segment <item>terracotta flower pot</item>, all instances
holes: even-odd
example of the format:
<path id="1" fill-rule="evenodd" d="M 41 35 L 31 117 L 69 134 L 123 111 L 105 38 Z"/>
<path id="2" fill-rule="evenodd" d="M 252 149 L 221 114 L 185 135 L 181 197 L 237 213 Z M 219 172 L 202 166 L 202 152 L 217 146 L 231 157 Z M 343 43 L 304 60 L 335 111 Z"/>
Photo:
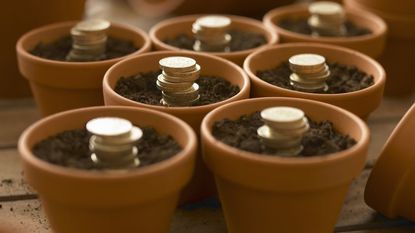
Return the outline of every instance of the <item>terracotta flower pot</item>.
<path id="1" fill-rule="evenodd" d="M 168 19 L 159 23 L 152 27 L 149 33 L 151 39 L 156 50 L 180 51 L 180 50 L 184 50 L 167 44 L 163 42 L 164 40 L 181 34 L 192 35 L 192 25 L 196 19 L 203 15 L 188 15 L 179 17 Z M 278 35 L 267 28 L 259 21 L 245 17 L 230 15 L 225 15 L 232 20 L 232 28 L 244 31 L 264 34 L 267 40 L 267 44 L 251 49 L 232 52 L 209 52 L 209 54 L 218 56 L 224 58 L 237 64 L 242 65 L 245 58 L 251 53 L 266 46 L 276 44 L 278 41 Z"/>
<path id="2" fill-rule="evenodd" d="M 409 95 L 415 92 L 415 78 L 409 75 L 413 72 L 411 68 L 415 66 L 415 61 L 412 57 L 415 52 L 415 11 L 406 14 L 393 12 L 393 7 L 401 7 L 404 9 L 400 1 L 398 5 L 390 0 L 388 6 L 392 8 L 390 11 L 385 9 L 385 11 L 372 8 L 371 5 L 365 5 L 366 1 L 345 0 L 345 6 L 349 9 L 361 9 L 376 14 L 384 20 L 388 26 L 389 31 L 386 46 L 384 52 L 379 60 L 386 70 L 388 74 L 388 78 L 385 91 L 387 95 Z M 379 4 L 384 3 L 386 4 L 386 1 L 379 1 Z M 414 0 L 409 2 L 414 5 Z M 409 1 L 402 1 L 407 3 Z"/>
<path id="3" fill-rule="evenodd" d="M 361 53 L 352 50 L 337 46 L 311 43 L 293 43 L 279 45 L 253 53 L 247 58 L 244 64 L 244 69 L 248 74 L 252 82 L 251 97 L 292 97 L 310 99 L 328 103 L 338 106 L 350 111 L 365 120 L 380 104 L 383 94 L 386 76 L 382 66 L 369 57 Z M 364 89 L 348 93 L 332 94 L 323 94 L 302 92 L 279 87 L 262 80 L 256 75 L 257 71 L 271 69 L 288 60 L 289 57 L 302 53 L 315 53 L 324 56 L 328 61 L 337 62 L 342 64 L 355 66 L 361 70 L 373 76 L 374 80 L 374 84 Z"/>
<path id="4" fill-rule="evenodd" d="M 366 35 L 351 37 L 315 37 L 290 31 L 277 25 L 281 20 L 289 18 L 305 18 L 309 17 L 308 4 L 296 4 L 288 6 L 277 8 L 268 12 L 263 19 L 264 24 L 268 27 L 276 31 L 279 35 L 282 43 L 303 42 L 310 42 L 330 44 L 337 45 L 353 49 L 363 53 L 371 57 L 376 58 L 380 56 L 384 48 L 387 28 L 385 22 L 377 16 L 366 11 L 355 9 L 346 9 L 346 17 L 353 23 L 361 27 L 368 28 L 371 32 L 370 34 Z"/>
<path id="5" fill-rule="evenodd" d="M 65 62 L 46 59 L 33 55 L 29 51 L 33 49 L 38 43 L 42 42 L 46 43 L 54 41 L 69 34 L 69 31 L 77 22 L 65 22 L 50 25 L 33 30 L 27 33 L 20 38 L 17 44 L 18 63 L 20 71 L 26 79 L 28 79 L 37 104 L 42 114 L 47 115 L 65 110 L 89 106 L 99 105 L 103 105 L 102 94 L 102 79 L 107 69 L 117 62 L 127 57 L 127 56 L 107 60 L 92 62 Z M 115 37 L 132 41 L 139 50 L 129 55 L 134 55 L 146 52 L 150 50 L 151 44 L 150 40 L 146 34 L 140 29 L 128 26 L 117 24 L 113 24 L 109 30 L 108 34 Z"/>
<path id="6" fill-rule="evenodd" d="M 185 121 L 199 134 L 202 120 L 205 115 L 212 110 L 224 104 L 247 98 L 249 97 L 250 84 L 249 79 L 243 70 L 233 63 L 221 58 L 199 53 L 179 51 L 161 51 L 159 52 L 153 52 L 126 59 L 118 63 L 109 69 L 104 78 L 103 87 L 105 105 L 114 105 L 129 106 L 153 109 L 171 114 Z M 170 56 L 186 56 L 195 59 L 202 69 L 201 74 L 207 74 L 221 77 L 235 85 L 239 85 L 240 91 L 237 95 L 220 102 L 203 106 L 185 107 L 168 107 L 145 104 L 130 100 L 118 94 L 113 90 L 118 80 L 123 76 L 129 76 L 134 75 L 140 72 L 146 72 L 155 71 L 159 69 L 158 61 L 162 58 Z M 190 184 L 184 192 L 181 202 L 190 202 L 195 201 L 213 194 L 215 189 L 213 178 L 202 162 L 201 156 L 197 156 L 197 162 L 194 176 Z"/>
<path id="7" fill-rule="evenodd" d="M 382 11 L 394 13 L 399 14 L 414 14 L 415 12 L 415 2 L 411 0 L 400 0 L 398 5 L 394 1 L 386 0 L 359 0 L 360 3 L 368 7 Z"/>
<path id="8" fill-rule="evenodd" d="M 359 175 L 364 166 L 368 148 L 370 132 L 365 123 L 353 114 L 335 106 L 320 102 L 302 99 L 288 98 L 257 98 L 231 103 L 213 110 L 203 120 L 201 129 L 204 157 L 206 164 L 214 173 L 229 233 L 276 232 L 317 233 L 332 233 L 348 189 L 352 180 Z M 272 106 L 289 106 L 302 109 L 311 119 L 318 121 L 327 120 L 332 121 L 336 129 L 344 134 L 348 134 L 357 141 L 356 145 L 346 150 L 337 153 L 321 156 L 293 158 L 261 155 L 240 150 L 215 139 L 211 132 L 214 122 L 224 119 L 236 119 L 245 114 L 249 114 Z"/>
<path id="9" fill-rule="evenodd" d="M 64 0 L 43 0 L 40 7 L 38 0 L 25 0 L 24 2 L 20 1 L 4 1 L 1 6 L 5 9 L 0 16 L 0 27 L 7 32 L 2 35 L 0 47 L 2 54 L 0 57 L 0 68 L 2 71 L 2 75 L 0 79 L 0 99 L 7 98 L 18 98 L 27 97 L 31 95 L 28 83 L 19 73 L 16 60 L 16 52 L 14 47 L 19 37 L 24 33 L 34 28 L 50 23 L 60 21 L 81 19 L 84 12 L 84 4 L 85 0 L 74 0 L 70 1 Z"/>
<path id="10" fill-rule="evenodd" d="M 197 145 L 196 136 L 190 127 L 182 121 L 167 114 L 147 109 L 120 107 L 92 107 L 63 112 L 46 118 L 29 127 L 22 135 L 19 141 L 19 151 L 21 155 L 26 180 L 38 193 L 52 229 L 57 233 L 98 233 L 131 232 L 165 233 L 169 232 L 170 220 L 175 210 L 180 191 L 190 179 L 194 165 L 194 157 Z M 124 118 L 139 126 L 153 126 L 159 133 L 170 135 L 182 146 L 182 151 L 169 159 L 143 168 L 127 171 L 90 171 L 58 166 L 44 161 L 34 156 L 31 151 L 34 144 L 50 136 L 66 130 L 83 128 L 88 120 L 103 116 L 114 116 Z"/>
<path id="11" fill-rule="evenodd" d="M 402 217 L 415 221 L 415 190 L 414 181 L 415 183 L 415 169 L 413 165 L 415 160 L 414 145 L 411 141 L 415 136 L 415 103 L 401 120 L 387 141 L 383 150 L 372 171 L 366 186 L 365 193 L 365 200 L 367 204 L 384 215 L 391 218 Z"/>

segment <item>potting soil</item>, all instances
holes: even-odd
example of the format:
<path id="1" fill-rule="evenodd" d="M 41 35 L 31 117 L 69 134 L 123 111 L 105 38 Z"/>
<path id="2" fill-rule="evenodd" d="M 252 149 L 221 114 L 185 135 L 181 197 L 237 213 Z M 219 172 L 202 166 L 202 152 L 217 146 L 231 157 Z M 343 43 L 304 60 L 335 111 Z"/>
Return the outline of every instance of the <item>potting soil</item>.
<path id="1" fill-rule="evenodd" d="M 374 80 L 373 76 L 365 73 L 354 66 L 350 66 L 344 65 L 337 63 L 328 63 L 331 74 L 326 82 L 328 86 L 328 90 L 326 92 L 322 91 L 318 92 L 319 93 L 335 94 L 352 92 L 364 89 L 374 84 Z M 290 84 L 290 80 L 289 78 L 292 72 L 289 67 L 288 63 L 286 61 L 280 65 L 272 69 L 267 70 L 257 71 L 256 75 L 261 79 L 271 84 L 287 89 L 294 90 L 294 89 Z"/>
<path id="2" fill-rule="evenodd" d="M 212 129 L 212 133 L 215 138 L 230 146 L 243 150 L 264 155 L 275 155 L 278 151 L 265 145 L 261 140 L 257 134 L 257 129 L 264 124 L 260 116 L 260 112 L 255 112 L 248 115 L 242 115 L 239 119 L 235 120 L 226 119 L 215 122 Z M 332 122 L 328 121 L 316 122 L 309 118 L 308 119 L 310 129 L 305 134 L 302 141 L 303 149 L 299 156 L 305 157 L 312 156 L 325 155 L 345 150 L 356 144 L 356 141 L 348 135 L 344 135 L 336 130 Z"/>
<path id="3" fill-rule="evenodd" d="M 146 104 L 157 105 L 163 105 L 159 102 L 162 98 L 162 93 L 157 87 L 156 83 L 157 77 L 161 72 L 159 71 L 154 72 L 140 73 L 136 75 L 127 77 L 121 77 L 117 82 L 114 91 L 120 95 L 131 100 Z M 192 106 L 198 106 L 210 104 L 222 101 L 236 95 L 241 89 L 237 86 L 232 84 L 226 80 L 220 77 L 201 75 L 196 82 L 199 86 L 199 91 L 200 99 Z"/>
<path id="4" fill-rule="evenodd" d="M 90 157 L 91 156 L 91 152 L 89 148 L 89 139 L 91 136 L 86 129 L 77 129 L 73 130 L 65 131 L 45 139 L 35 145 L 32 150 L 34 155 L 39 158 L 50 163 L 62 166 L 90 170 L 99 170 L 103 168 L 93 162 Z M 140 168 L 168 159 L 178 153 L 182 148 L 171 136 L 159 134 L 154 128 L 148 127 L 143 127 L 143 137 L 136 145 L 138 152 L 138 157 L 140 161 Z"/>

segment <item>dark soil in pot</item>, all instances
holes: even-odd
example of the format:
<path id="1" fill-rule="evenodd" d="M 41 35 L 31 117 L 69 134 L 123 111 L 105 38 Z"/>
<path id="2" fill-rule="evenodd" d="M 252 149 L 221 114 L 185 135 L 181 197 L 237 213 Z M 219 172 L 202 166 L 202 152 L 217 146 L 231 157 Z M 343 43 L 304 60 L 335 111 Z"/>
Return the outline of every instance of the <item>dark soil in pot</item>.
<path id="1" fill-rule="evenodd" d="M 62 166 L 89 170 L 104 169 L 91 160 L 91 152 L 89 148 L 89 140 L 91 136 L 86 129 L 76 129 L 74 130 L 66 131 L 50 137 L 36 144 L 33 148 L 33 154 L 39 158 L 50 163 Z M 148 127 L 142 127 L 143 137 L 136 145 L 138 152 L 138 157 L 140 161 L 140 168 L 168 159 L 178 153 L 183 148 L 170 136 L 159 134 L 154 128 Z"/>
<path id="2" fill-rule="evenodd" d="M 373 76 L 366 73 L 353 66 L 349 66 L 336 63 L 328 63 L 331 74 L 326 82 L 328 86 L 327 92 L 317 92 L 322 93 L 335 94 L 344 93 L 356 91 L 366 88 L 374 84 L 374 80 Z M 285 62 L 280 65 L 274 68 L 269 70 L 257 71 L 256 75 L 261 79 L 271 84 L 287 89 L 294 90 L 294 88 L 290 85 L 290 81 L 289 77 L 292 72 L 289 67 L 288 62 Z"/>
<path id="3" fill-rule="evenodd" d="M 298 33 L 307 35 L 311 35 L 312 34 L 312 30 L 308 23 L 308 19 L 307 18 L 295 19 L 287 19 L 289 18 L 281 20 L 277 23 L 279 27 L 283 28 L 290 31 Z M 361 36 L 366 35 L 371 33 L 371 31 L 370 30 L 366 28 L 360 27 L 349 21 L 348 20 L 345 24 L 346 29 L 346 33 L 345 37 L 350 37 Z"/>
<path id="4" fill-rule="evenodd" d="M 237 30 L 230 30 L 229 33 L 232 39 L 229 46 L 231 51 L 239 51 L 246 50 L 258 47 L 267 43 L 267 40 L 265 36 L 259 33 L 245 32 Z M 181 34 L 174 37 L 165 40 L 164 43 L 169 44 L 169 45 L 183 49 L 192 50 L 196 39 L 192 36 L 184 34 Z"/>
<path id="5" fill-rule="evenodd" d="M 71 62 L 66 59 L 67 54 L 69 53 L 72 48 L 72 39 L 70 36 L 66 36 L 59 39 L 53 42 L 49 43 L 40 43 L 36 45 L 34 49 L 29 52 L 36 56 L 47 59 L 61 61 L 66 61 Z M 115 58 L 125 56 L 134 52 L 138 50 L 132 42 L 127 40 L 120 39 L 108 36 L 107 43 L 105 55 L 101 60 L 106 60 Z"/>
<path id="6" fill-rule="evenodd" d="M 277 154 L 276 150 L 267 146 L 262 142 L 257 134 L 257 129 L 265 123 L 261 120 L 260 112 L 255 112 L 251 114 L 242 116 L 236 120 L 232 120 L 226 119 L 215 122 L 213 126 L 212 133 L 214 137 L 228 145 L 243 150 L 259 154 L 270 155 Z M 355 140 L 347 135 L 343 135 L 335 129 L 332 123 L 328 121 L 316 122 L 309 118 L 308 119 L 310 129 L 305 134 L 302 141 L 303 149 L 299 156 L 308 157 L 335 153 L 349 148 L 356 144 Z"/>
<path id="7" fill-rule="evenodd" d="M 125 98 L 146 104 L 157 105 L 163 105 L 159 102 L 162 98 L 162 93 L 157 87 L 156 83 L 157 77 L 161 72 L 156 70 L 155 72 L 141 73 L 133 76 L 120 78 L 116 84 L 114 91 Z M 240 90 L 238 86 L 234 85 L 220 77 L 201 75 L 198 80 L 196 80 L 200 87 L 199 91 L 200 99 L 192 106 L 198 106 L 210 104 L 222 101 L 236 95 Z"/>

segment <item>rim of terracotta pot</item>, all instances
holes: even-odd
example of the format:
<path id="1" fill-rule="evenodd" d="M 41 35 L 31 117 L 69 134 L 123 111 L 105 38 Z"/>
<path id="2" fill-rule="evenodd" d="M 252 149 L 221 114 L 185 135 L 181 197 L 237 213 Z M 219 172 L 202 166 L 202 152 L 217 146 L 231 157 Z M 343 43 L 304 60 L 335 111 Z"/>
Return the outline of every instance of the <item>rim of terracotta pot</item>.
<path id="1" fill-rule="evenodd" d="M 245 50 L 229 52 L 197 52 L 202 53 L 209 54 L 226 58 L 233 56 L 246 56 L 256 50 L 270 45 L 276 44 L 279 40 L 278 34 L 270 30 L 261 23 L 261 21 L 252 18 L 241 16 L 223 14 L 219 14 L 225 16 L 230 17 L 233 22 L 240 23 L 248 24 L 264 32 L 263 33 L 267 39 L 267 43 L 263 45 L 253 48 Z M 149 32 L 149 35 L 153 43 L 154 44 L 166 50 L 173 51 L 193 51 L 178 48 L 174 46 L 169 45 L 163 42 L 159 37 L 159 33 L 165 28 L 170 27 L 174 27 L 174 25 L 179 24 L 190 22 L 194 22 L 198 18 L 202 16 L 206 16 L 208 14 L 196 14 L 192 15 L 188 15 L 176 17 L 164 20 L 158 23 L 151 28 Z"/>
<path id="2" fill-rule="evenodd" d="M 203 120 L 201 127 L 201 133 L 209 143 L 213 144 L 217 147 L 226 152 L 227 156 L 238 157 L 242 159 L 259 163 L 265 164 L 269 163 L 274 164 L 278 164 L 290 166 L 305 166 L 324 163 L 328 164 L 346 159 L 349 155 L 363 147 L 363 145 L 368 144 L 370 139 L 370 132 L 367 125 L 359 117 L 352 113 L 339 107 L 329 104 L 317 101 L 297 98 L 281 97 L 265 97 L 261 98 L 257 98 L 242 100 L 230 103 L 215 109 L 208 113 Z M 216 116 L 221 114 L 229 108 L 236 108 L 239 106 L 243 106 L 249 103 L 263 101 L 271 101 L 273 100 L 279 100 L 293 102 L 302 102 L 311 105 L 317 106 L 321 108 L 328 108 L 341 113 L 351 119 L 358 126 L 361 131 L 361 137 L 354 146 L 342 151 L 330 154 L 316 156 L 302 157 L 292 157 L 270 156 L 259 156 L 255 153 L 242 150 L 228 145 L 214 137 L 211 132 L 211 127 Z"/>
<path id="3" fill-rule="evenodd" d="M 20 137 L 18 143 L 18 147 L 21 157 L 33 166 L 40 170 L 44 170 L 50 173 L 62 176 L 73 178 L 89 179 L 93 180 L 110 179 L 114 180 L 132 177 L 139 175 L 147 175 L 154 174 L 171 166 L 173 166 L 185 159 L 185 155 L 191 153 L 191 151 L 196 151 L 197 144 L 196 135 L 189 125 L 180 119 L 171 115 L 161 112 L 149 109 L 120 106 L 113 106 L 109 107 L 105 106 L 98 106 L 71 110 L 55 114 L 42 119 L 32 125 L 25 130 Z M 112 170 L 99 171 L 95 170 L 87 170 L 60 166 L 45 161 L 33 155 L 31 147 L 30 149 L 28 143 L 33 133 L 43 130 L 41 128 L 48 126 L 50 120 L 53 120 L 67 118 L 88 112 L 101 111 L 106 110 L 110 116 L 112 111 L 120 111 L 143 112 L 161 116 L 166 120 L 178 125 L 186 134 L 188 139 L 187 143 L 183 147 L 181 151 L 170 158 L 148 166 L 139 169 L 131 170 L 127 172 Z"/>
<path id="4" fill-rule="evenodd" d="M 224 104 L 235 101 L 235 99 L 239 99 L 245 92 L 249 92 L 250 84 L 249 78 L 246 74 L 241 67 L 223 58 L 207 54 L 187 51 L 157 51 L 143 54 L 125 59 L 117 63 L 110 68 L 106 73 L 104 77 L 103 84 L 103 90 L 114 98 L 119 102 L 125 103 L 130 106 L 143 107 L 150 107 L 155 110 L 162 111 L 168 109 L 170 113 L 175 113 L 192 110 L 197 111 L 203 110 L 207 111 L 218 107 Z M 229 98 L 222 101 L 210 104 L 199 106 L 177 107 L 169 107 L 147 104 L 131 100 L 118 94 L 114 90 L 109 84 L 109 80 L 111 77 L 114 70 L 122 69 L 122 67 L 126 64 L 134 62 L 138 62 L 142 57 L 159 56 L 157 55 L 174 56 L 180 56 L 191 55 L 197 57 L 204 57 L 210 59 L 216 60 L 236 70 L 240 73 L 243 80 L 243 85 L 237 94 Z M 140 72 L 138 69 L 136 73 Z"/>
<path id="5" fill-rule="evenodd" d="M 86 66 L 96 65 L 97 66 L 108 66 L 126 58 L 143 52 L 150 51 L 151 47 L 151 41 L 148 35 L 142 30 L 137 27 L 135 27 L 123 24 L 111 22 L 111 27 L 118 28 L 134 32 L 143 39 L 144 43 L 138 50 L 124 56 L 114 58 L 100 61 L 76 62 L 60 61 L 43 58 L 32 54 L 27 51 L 31 48 L 27 48 L 26 44 L 31 41 L 33 37 L 35 37 L 40 34 L 44 34 L 62 28 L 73 26 L 80 21 L 66 21 L 47 25 L 34 29 L 28 32 L 21 36 L 17 42 L 16 47 L 17 52 L 23 57 L 29 60 L 32 60 L 38 63 L 44 63 L 50 65 L 69 66 L 77 66 L 81 69 Z M 69 30 L 67 35 L 70 35 Z M 111 31 L 111 28 L 108 30 Z"/>
<path id="6" fill-rule="evenodd" d="M 398 37 L 402 37 L 408 39 L 415 38 L 415 31 L 413 28 L 409 28 L 413 30 L 400 30 L 402 25 L 406 26 L 409 25 L 415 25 L 415 14 L 406 14 L 402 13 L 388 12 L 365 5 L 358 1 L 354 0 L 344 0 L 344 2 L 346 9 L 351 11 L 358 10 L 357 8 L 361 9 L 370 14 L 376 15 L 381 18 L 385 20 L 389 27 L 388 35 Z M 394 28 L 397 27 L 398 29 Z M 397 4 L 399 3 L 394 3 Z"/>
<path id="7" fill-rule="evenodd" d="M 380 64 L 370 57 L 364 54 L 354 50 L 339 46 L 333 45 L 314 43 L 303 42 L 301 43 L 295 43 L 281 44 L 270 47 L 266 49 L 262 49 L 253 53 L 247 57 L 245 61 L 243 66 L 245 71 L 252 80 L 261 84 L 269 88 L 273 88 L 284 94 L 296 95 L 302 98 L 309 98 L 327 100 L 333 100 L 360 94 L 371 92 L 375 90 L 383 87 L 386 81 L 386 74 L 384 69 Z M 261 57 L 261 53 L 274 52 L 278 56 L 278 50 L 282 50 L 294 48 L 301 48 L 301 47 L 306 49 L 309 48 L 320 48 L 332 50 L 338 53 L 339 55 L 344 54 L 348 54 L 354 56 L 357 58 L 365 60 L 373 66 L 377 70 L 378 74 L 371 74 L 374 78 L 374 84 L 366 88 L 352 92 L 332 94 L 310 93 L 293 90 L 286 89 L 269 83 L 261 79 L 255 74 L 253 73 L 252 60 Z"/>
<path id="8" fill-rule="evenodd" d="M 358 36 L 348 37 L 312 37 L 312 36 L 294 32 L 283 28 L 274 23 L 277 20 L 283 19 L 288 17 L 294 13 L 300 13 L 305 15 L 309 15 L 308 10 L 308 3 L 301 3 L 299 4 L 295 4 L 274 9 L 265 14 L 263 18 L 263 21 L 266 26 L 275 30 L 283 37 L 287 37 L 294 38 L 301 40 L 306 40 L 311 42 L 330 43 L 353 43 L 368 40 L 372 40 L 381 37 L 386 34 L 387 30 L 386 24 L 381 18 L 376 15 L 369 12 L 364 11 L 355 9 L 345 9 L 346 14 L 348 18 L 359 19 L 363 19 L 370 22 L 373 26 L 369 28 L 371 32 L 370 34 Z"/>
<path id="9" fill-rule="evenodd" d="M 402 142 L 406 137 L 404 135 L 412 131 L 412 135 L 415 135 L 414 126 L 415 128 L 415 103 L 412 106 L 402 118 L 389 137 L 384 145 L 379 157 L 372 170 L 365 188 L 365 201 L 375 209 L 390 217 L 396 217 L 400 208 L 399 204 L 400 196 L 405 189 L 404 185 L 409 185 L 408 180 L 406 180 L 408 173 L 412 166 L 415 156 L 413 152 L 415 148 L 414 144 Z M 399 151 L 395 150 L 400 147 Z"/>

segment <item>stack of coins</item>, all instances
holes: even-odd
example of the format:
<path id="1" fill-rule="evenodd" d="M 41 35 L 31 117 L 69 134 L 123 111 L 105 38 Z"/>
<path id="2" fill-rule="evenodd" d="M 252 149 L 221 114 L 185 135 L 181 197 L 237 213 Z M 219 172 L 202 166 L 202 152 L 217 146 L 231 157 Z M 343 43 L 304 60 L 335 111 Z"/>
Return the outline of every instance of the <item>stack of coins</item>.
<path id="1" fill-rule="evenodd" d="M 310 92 L 327 91 L 328 87 L 326 81 L 330 75 L 330 71 L 328 66 L 326 65 L 324 57 L 320 55 L 314 54 L 299 54 L 293 56 L 289 58 L 289 65 L 292 72 L 294 72 L 290 76 L 290 85 L 294 87 L 294 89 L 305 92 Z"/>
<path id="2" fill-rule="evenodd" d="M 302 151 L 303 147 L 301 143 L 304 133 L 308 131 L 309 127 L 308 121 L 303 111 L 299 109 L 290 107 L 271 107 L 261 111 L 261 116 L 265 124 L 257 129 L 257 134 L 266 145 L 277 150 L 277 155 L 284 156 L 296 156 Z"/>
<path id="3" fill-rule="evenodd" d="M 158 76 L 157 81 L 157 86 L 162 92 L 162 97 L 161 104 L 168 106 L 190 106 L 194 103 L 199 100 L 199 86 L 197 83 L 193 83 L 199 78 L 200 71 L 201 69 L 194 59 L 186 57 L 175 56 L 173 57 L 167 57 L 160 60 L 159 64 L 163 72 Z"/>
<path id="4" fill-rule="evenodd" d="M 67 56 L 67 60 L 72 61 L 94 61 L 103 59 L 105 55 L 106 46 L 107 38 L 106 32 L 111 25 L 108 21 L 96 19 L 92 19 L 90 20 L 82 21 L 74 26 L 71 30 L 71 34 L 73 42 L 72 49 Z"/>
<path id="5" fill-rule="evenodd" d="M 199 18 L 193 23 L 192 27 L 192 31 L 196 39 L 195 43 L 193 47 L 195 51 L 199 51 L 220 52 L 229 51 L 229 44 L 231 40 L 231 36 L 227 32 L 231 24 L 231 19 L 224 16 L 219 16 L 213 15 Z"/>
<path id="6" fill-rule="evenodd" d="M 91 158 L 93 162 L 97 163 L 100 167 L 114 169 L 119 169 L 135 167 L 139 166 L 140 162 L 137 156 L 137 147 L 135 146 L 142 137 L 143 133 L 140 128 L 133 126 L 131 122 L 125 119 L 114 117 L 103 117 L 90 120 L 86 125 L 86 128 L 92 135 L 89 142 L 89 146 L 92 153 Z"/>
<path id="7" fill-rule="evenodd" d="M 309 24 L 313 31 L 313 35 L 318 36 L 343 36 L 346 34 L 345 19 L 345 14 L 343 8 L 340 4 L 333 2 L 320 1 L 310 4 L 309 11 L 311 15 L 308 20 L 308 24 Z"/>

